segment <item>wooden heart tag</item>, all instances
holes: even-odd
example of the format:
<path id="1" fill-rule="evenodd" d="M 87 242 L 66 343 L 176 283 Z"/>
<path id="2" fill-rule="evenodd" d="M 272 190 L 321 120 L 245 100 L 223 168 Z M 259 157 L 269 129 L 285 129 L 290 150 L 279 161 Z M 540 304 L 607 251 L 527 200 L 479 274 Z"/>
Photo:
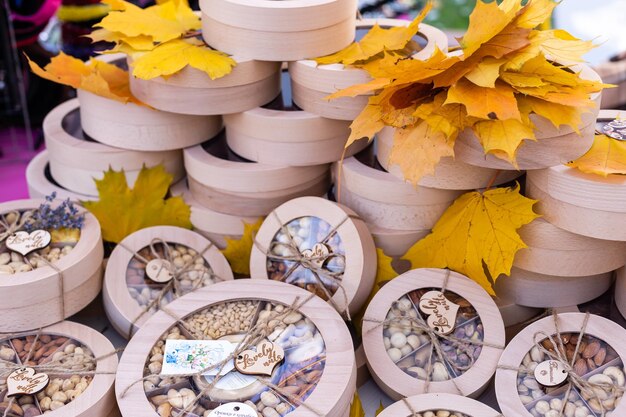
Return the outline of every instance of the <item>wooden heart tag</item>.
<path id="1" fill-rule="evenodd" d="M 146 266 L 145 270 L 148 277 L 153 281 L 160 283 L 165 283 L 169 281 L 173 278 L 170 272 L 170 263 L 166 260 L 158 258 L 149 261 Z"/>
<path id="2" fill-rule="evenodd" d="M 321 268 L 329 256 L 330 254 L 330 250 L 326 244 L 320 243 L 316 243 L 312 249 L 306 249 L 301 252 L 302 256 L 310 260 L 316 267 Z"/>
<path id="3" fill-rule="evenodd" d="M 242 374 L 271 376 L 274 370 L 284 359 L 284 350 L 280 346 L 269 341 L 265 340 L 258 344 L 255 350 L 247 350 L 240 353 L 234 361 L 235 369 Z"/>
<path id="4" fill-rule="evenodd" d="M 447 299 L 441 291 L 429 291 L 421 297 L 419 304 L 419 308 L 424 314 L 428 315 L 427 324 L 437 333 L 441 335 L 447 335 L 453 332 L 455 325 L 457 314 L 460 306 Z"/>
<path id="5" fill-rule="evenodd" d="M 12 372 L 7 379 L 7 387 L 8 389 L 7 396 L 24 395 L 33 395 L 43 390 L 49 382 L 49 378 L 47 374 L 43 373 L 36 373 L 34 369 L 29 367 L 23 367 Z"/>
<path id="6" fill-rule="evenodd" d="M 28 232 L 20 231 L 14 233 L 6 239 L 6 245 L 8 249 L 19 253 L 24 256 L 36 250 L 44 248 L 50 244 L 51 240 L 51 236 L 49 232 L 45 230 L 35 230 L 29 234 Z"/>

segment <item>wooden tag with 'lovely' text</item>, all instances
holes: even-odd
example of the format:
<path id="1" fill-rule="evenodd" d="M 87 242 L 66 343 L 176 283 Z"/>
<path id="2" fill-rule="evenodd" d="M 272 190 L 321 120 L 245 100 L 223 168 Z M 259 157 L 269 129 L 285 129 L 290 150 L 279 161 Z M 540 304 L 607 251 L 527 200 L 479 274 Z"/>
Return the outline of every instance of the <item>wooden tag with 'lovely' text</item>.
<path id="1" fill-rule="evenodd" d="M 271 376 L 274 370 L 284 359 L 284 350 L 278 345 L 266 340 L 258 344 L 255 350 L 247 350 L 240 353 L 234 361 L 235 369 L 242 374 L 255 375 Z"/>
<path id="2" fill-rule="evenodd" d="M 49 381 L 48 375 L 44 373 L 36 373 L 34 369 L 29 367 L 23 367 L 12 372 L 7 378 L 7 390 L 8 388 L 7 396 L 24 395 L 33 395 L 39 392 L 45 388 Z"/>
<path id="3" fill-rule="evenodd" d="M 440 291 L 433 290 L 426 293 L 420 299 L 419 308 L 424 314 L 428 315 L 427 322 L 430 328 L 440 335 L 447 335 L 453 332 L 455 326 L 457 314 L 460 306 L 452 302 Z"/>

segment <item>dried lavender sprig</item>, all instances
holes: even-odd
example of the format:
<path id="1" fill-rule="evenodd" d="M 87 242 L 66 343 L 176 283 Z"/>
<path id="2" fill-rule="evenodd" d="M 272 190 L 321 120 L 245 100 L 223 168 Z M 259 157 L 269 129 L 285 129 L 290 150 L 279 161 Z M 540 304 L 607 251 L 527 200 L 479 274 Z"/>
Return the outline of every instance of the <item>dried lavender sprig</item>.
<path id="1" fill-rule="evenodd" d="M 45 230 L 67 228 L 72 229 L 76 228 L 81 229 L 84 223 L 84 214 L 80 214 L 73 202 L 68 199 L 65 200 L 54 209 L 49 204 L 54 201 L 56 197 L 56 191 L 50 195 L 45 197 L 46 202 L 41 204 L 39 208 L 34 211 L 29 222 L 24 225 L 24 230 L 28 232 L 39 229 Z"/>

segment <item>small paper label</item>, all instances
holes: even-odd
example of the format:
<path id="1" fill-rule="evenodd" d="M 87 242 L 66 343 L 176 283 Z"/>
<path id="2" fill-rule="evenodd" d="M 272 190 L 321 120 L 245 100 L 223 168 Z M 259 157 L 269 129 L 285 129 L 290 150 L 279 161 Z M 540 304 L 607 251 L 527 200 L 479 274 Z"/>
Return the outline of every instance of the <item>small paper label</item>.
<path id="1" fill-rule="evenodd" d="M 231 402 L 219 406 L 215 409 L 209 413 L 209 417 L 258 417 L 257 411 L 250 406 L 246 404 L 238 402 Z"/>
<path id="2" fill-rule="evenodd" d="M 284 350 L 278 345 L 266 340 L 258 344 L 255 350 L 247 350 L 240 353 L 235 360 L 235 369 L 241 373 L 249 375 L 258 375 L 271 376 L 275 367 L 279 365 L 284 360 Z"/>
<path id="3" fill-rule="evenodd" d="M 12 372 L 7 379 L 7 396 L 24 395 L 33 395 L 43 390 L 47 385 L 49 381 L 48 375 L 44 373 L 36 373 L 34 369 L 29 367 L 23 367 Z"/>
<path id="4" fill-rule="evenodd" d="M 568 374 L 560 361 L 549 360 L 540 363 L 535 367 L 534 376 L 538 383 L 547 387 L 552 387 L 560 385 L 567 380 Z"/>
<path id="5" fill-rule="evenodd" d="M 419 304 L 419 308 L 424 314 L 428 315 L 427 322 L 430 328 L 440 335 L 447 335 L 453 332 L 455 326 L 457 314 L 460 306 L 447 299 L 441 291 L 429 291 L 421 297 Z"/>
<path id="6" fill-rule="evenodd" d="M 171 265 L 167 260 L 156 258 L 157 259 L 150 260 L 146 266 L 145 270 L 148 277 L 153 281 L 160 283 L 165 283 L 171 280 L 172 276 L 170 272 Z"/>
<path id="7" fill-rule="evenodd" d="M 310 262 L 320 269 L 328 258 L 331 252 L 328 246 L 322 243 L 316 243 L 312 249 L 306 249 L 301 252 L 302 256 L 310 260 Z"/>
<path id="8" fill-rule="evenodd" d="M 626 120 L 619 119 L 615 119 L 602 127 L 602 130 L 604 134 L 615 139 L 624 141 L 626 138 Z"/>
<path id="9" fill-rule="evenodd" d="M 219 340 L 189 340 L 167 339 L 165 346 L 164 360 L 161 372 L 161 375 L 174 375 L 192 373 L 198 372 L 210 367 L 214 367 L 202 373 L 206 375 L 214 376 L 218 374 L 221 362 L 229 358 L 235 350 L 235 346 L 231 342 Z M 231 358 L 222 368 L 221 375 L 225 374 L 235 368 Z"/>
<path id="10" fill-rule="evenodd" d="M 6 239 L 6 247 L 11 250 L 20 253 L 23 257 L 36 250 L 44 248 L 50 244 L 51 240 L 51 236 L 49 232 L 45 230 L 36 230 L 30 233 L 23 231 L 16 232 Z"/>

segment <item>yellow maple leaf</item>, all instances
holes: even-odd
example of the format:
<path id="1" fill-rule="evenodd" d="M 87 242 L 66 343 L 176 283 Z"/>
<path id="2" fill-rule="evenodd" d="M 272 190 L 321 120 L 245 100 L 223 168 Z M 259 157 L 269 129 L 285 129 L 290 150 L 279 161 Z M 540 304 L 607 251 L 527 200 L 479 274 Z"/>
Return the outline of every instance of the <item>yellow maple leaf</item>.
<path id="1" fill-rule="evenodd" d="M 201 27 L 200 18 L 194 14 L 186 3 L 173 0 L 162 4 L 143 9 L 133 4 L 120 0 L 114 0 L 119 5 L 93 27 L 101 27 L 113 33 L 118 33 L 127 37 L 150 36 L 154 42 L 160 43 L 179 38 L 190 31 L 196 30 Z M 124 7 L 119 7 L 120 3 Z"/>
<path id="2" fill-rule="evenodd" d="M 574 37 L 564 30 L 547 30 L 545 31 L 534 31 L 530 38 L 532 42 L 536 42 L 537 47 L 542 53 L 551 57 L 551 59 L 558 61 L 563 61 L 584 62 L 583 56 L 597 46 L 591 41 L 584 41 Z"/>
<path id="3" fill-rule="evenodd" d="M 534 113 L 547 119 L 557 128 L 563 125 L 570 126 L 578 133 L 582 122 L 581 116 L 587 109 L 570 106 L 566 106 L 561 104 L 549 102 L 532 96 L 521 96 L 517 98 L 521 113 L 527 114 Z"/>
<path id="4" fill-rule="evenodd" d="M 468 28 L 466 33 L 463 37 L 460 42 L 466 57 L 475 52 L 486 42 L 495 36 L 511 23 L 517 11 L 513 6 L 509 10 L 505 10 L 507 6 L 498 6 L 497 1 L 486 3 L 482 0 L 478 0 L 474 9 L 470 15 Z"/>
<path id="5" fill-rule="evenodd" d="M 434 174 L 435 168 L 442 157 L 450 156 L 454 156 L 453 145 L 457 135 L 451 136 L 446 136 L 443 132 L 435 130 L 427 123 L 423 121 L 414 126 L 396 130 L 389 158 L 389 165 L 398 165 L 401 169 L 405 180 L 415 184 L 424 176 Z"/>
<path id="6" fill-rule="evenodd" d="M 437 268 L 448 268 L 471 278 L 493 295 L 492 283 L 483 270 L 483 263 L 494 281 L 501 274 L 509 275 L 515 255 L 519 249 L 527 247 L 517 232 L 520 227 L 540 216 L 533 212 L 534 201 L 519 194 L 519 184 L 511 188 L 497 188 L 483 192 L 471 192 L 461 195 L 444 213 L 434 226 L 432 233 L 412 246 L 403 258 L 411 262 L 412 268 L 432 267 Z"/>
<path id="7" fill-rule="evenodd" d="M 488 88 L 496 88 L 495 83 L 500 74 L 500 68 L 505 61 L 505 59 L 497 59 L 492 57 L 488 57 L 483 60 L 474 68 L 464 76 L 470 81 L 477 86 Z"/>
<path id="8" fill-rule="evenodd" d="M 190 208 L 181 197 L 166 197 L 173 178 L 171 174 L 167 173 L 162 164 L 151 168 L 143 167 L 140 172 L 132 189 L 128 187 L 124 170 L 116 171 L 109 169 L 101 180 L 95 180 L 99 196 L 99 201 L 83 201 L 82 203 L 99 221 L 102 230 L 103 240 L 118 243 L 131 233 L 146 227 L 161 225 L 169 225 L 187 228 L 191 229 L 190 214 Z"/>
<path id="9" fill-rule="evenodd" d="M 222 52 L 210 49 L 203 42 L 192 39 L 181 40 L 177 39 L 160 45 L 148 52 L 137 57 L 133 62 L 133 76 L 147 80 L 161 76 L 166 77 L 176 73 L 188 65 L 206 73 L 212 79 L 220 78 L 230 73 L 236 62 L 230 57 Z"/>
<path id="10" fill-rule="evenodd" d="M 223 249 L 221 251 L 228 260 L 233 271 L 238 274 L 249 277 L 250 273 L 250 257 L 255 237 L 263 222 L 264 218 L 259 218 L 257 222 L 251 224 L 244 222 L 244 232 L 241 238 L 239 239 L 226 238 L 227 246 Z"/>
<path id="11" fill-rule="evenodd" d="M 498 83 L 495 88 L 481 87 L 466 79 L 461 79 L 455 85 L 451 86 L 448 92 L 446 103 L 458 103 L 464 105 L 468 115 L 487 120 L 492 119 L 503 120 L 512 119 L 521 120 L 521 116 L 517 104 L 513 88 L 504 83 Z"/>
<path id="12" fill-rule="evenodd" d="M 126 103 L 130 101 L 139 104 L 143 104 L 130 93 L 128 73 L 115 65 L 94 59 L 87 63 L 62 53 L 52 58 L 49 64 L 42 68 L 27 58 L 31 70 L 40 77 L 75 88 L 84 90 L 103 97 Z"/>
<path id="13" fill-rule="evenodd" d="M 359 395 L 358 396 L 358 391 L 355 391 L 353 399 L 350 408 L 349 417 L 365 417 L 365 412 L 362 405 Z"/>
<path id="14" fill-rule="evenodd" d="M 399 51 L 404 49 L 411 40 L 418 32 L 419 25 L 432 8 L 432 1 L 429 1 L 422 10 L 420 14 L 407 26 L 382 28 L 376 23 L 359 42 L 354 42 L 339 52 L 323 57 L 314 59 L 319 64 L 326 64 L 341 63 L 348 65 L 367 60 L 386 51 Z M 414 51 L 410 47 L 406 56 Z"/>
<path id="15" fill-rule="evenodd" d="M 585 173 L 596 174 L 605 177 L 611 174 L 619 174 L 626 175 L 626 141 L 615 139 L 603 134 L 595 135 L 592 147 L 581 157 L 574 161 L 567 164 L 569 166 L 577 169 Z"/>
<path id="16" fill-rule="evenodd" d="M 535 135 L 532 127 L 518 120 L 512 119 L 507 120 L 493 120 L 481 121 L 474 124 L 472 128 L 482 146 L 486 154 L 492 154 L 510 162 L 515 166 L 515 155 L 518 148 L 524 140 L 535 140 Z"/>

